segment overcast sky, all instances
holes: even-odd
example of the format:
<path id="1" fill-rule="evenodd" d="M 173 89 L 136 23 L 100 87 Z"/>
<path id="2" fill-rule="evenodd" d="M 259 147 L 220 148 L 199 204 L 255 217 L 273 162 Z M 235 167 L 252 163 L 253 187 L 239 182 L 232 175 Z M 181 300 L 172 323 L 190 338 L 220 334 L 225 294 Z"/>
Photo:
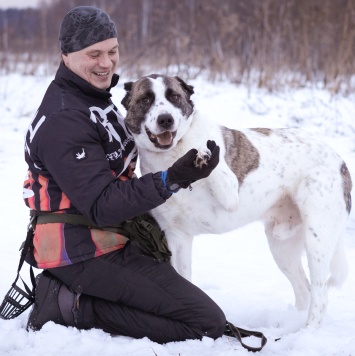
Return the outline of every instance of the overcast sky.
<path id="1" fill-rule="evenodd" d="M 19 8 L 34 7 L 38 6 L 39 3 L 43 1 L 41 0 L 0 0 L 0 7 L 1 9 L 14 8 Z"/>

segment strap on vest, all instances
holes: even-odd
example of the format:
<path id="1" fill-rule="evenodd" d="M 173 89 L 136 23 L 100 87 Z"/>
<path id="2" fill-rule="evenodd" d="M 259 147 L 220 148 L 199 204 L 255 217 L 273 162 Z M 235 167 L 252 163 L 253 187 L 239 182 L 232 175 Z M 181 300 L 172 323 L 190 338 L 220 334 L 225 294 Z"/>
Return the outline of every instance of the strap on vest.
<path id="1" fill-rule="evenodd" d="M 113 232 L 128 238 L 133 243 L 139 246 L 143 252 L 165 262 L 170 261 L 171 253 L 168 247 L 164 231 L 162 231 L 154 218 L 146 213 L 129 220 L 127 220 L 114 227 L 97 227 L 88 219 L 82 215 L 76 214 L 66 214 L 46 212 L 31 210 L 30 212 L 31 216 L 35 216 L 38 224 L 61 223 L 67 223 L 73 225 L 81 225 L 90 228 Z"/>
<path id="2" fill-rule="evenodd" d="M 36 223 L 38 224 L 61 223 L 65 223 L 73 225 L 87 226 L 89 228 L 102 230 L 120 234 L 126 237 L 126 232 L 121 226 L 111 227 L 99 227 L 94 224 L 88 219 L 85 216 L 77 214 L 66 214 L 54 213 L 31 210 L 30 213 L 31 217 L 37 216 L 37 220 Z"/>

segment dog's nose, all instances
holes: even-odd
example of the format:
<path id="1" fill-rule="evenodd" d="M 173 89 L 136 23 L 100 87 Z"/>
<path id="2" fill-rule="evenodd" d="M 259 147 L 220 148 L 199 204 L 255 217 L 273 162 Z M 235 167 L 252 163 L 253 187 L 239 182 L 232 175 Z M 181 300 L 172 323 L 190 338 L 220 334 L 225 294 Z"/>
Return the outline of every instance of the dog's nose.
<path id="1" fill-rule="evenodd" d="M 174 118 L 169 114 L 162 114 L 158 116 L 157 122 L 159 126 L 165 129 L 169 129 L 174 123 Z"/>

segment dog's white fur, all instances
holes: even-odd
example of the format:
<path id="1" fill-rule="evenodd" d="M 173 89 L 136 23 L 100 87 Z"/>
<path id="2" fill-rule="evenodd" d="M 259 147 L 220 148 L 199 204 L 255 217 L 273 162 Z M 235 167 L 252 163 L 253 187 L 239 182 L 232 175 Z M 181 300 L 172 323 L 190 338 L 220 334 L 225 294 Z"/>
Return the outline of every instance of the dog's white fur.
<path id="1" fill-rule="evenodd" d="M 233 230 L 257 220 L 263 221 L 271 252 L 278 266 L 290 281 L 294 290 L 296 307 L 300 310 L 309 309 L 307 325 L 316 326 L 320 324 L 326 310 L 329 286 L 342 284 L 348 273 L 342 232 L 345 226 L 350 208 L 351 180 L 344 162 L 330 147 L 321 142 L 313 135 L 297 129 L 260 129 L 230 130 L 203 118 L 196 112 L 186 114 L 178 105 L 187 105 L 190 93 L 177 89 L 177 84 L 185 83 L 175 78 L 160 76 L 145 79 L 144 85 L 139 81 L 132 83 L 123 102 L 127 110 L 127 123 L 136 125 L 132 131 L 138 147 L 142 174 L 165 170 L 191 148 L 200 148 L 206 152 L 206 140 L 214 140 L 220 147 L 220 163 L 208 178 L 192 183 L 193 190 L 182 189 L 163 204 L 151 212 L 165 232 L 172 255 L 172 264 L 180 274 L 191 279 L 191 255 L 193 236 L 201 234 L 219 234 Z M 163 131 L 157 121 L 160 114 L 171 114 L 174 122 L 169 130 L 176 133 L 170 148 L 163 148 L 154 144 L 147 133 L 158 135 Z M 149 107 L 138 122 L 133 112 L 139 100 L 138 93 L 148 89 L 154 94 Z M 310 277 L 309 282 L 302 266 L 301 255 L 304 249 L 307 254 Z M 180 97 L 180 102 L 172 102 L 167 95 L 167 88 L 171 85 Z M 245 166 L 249 162 L 252 167 Z"/>

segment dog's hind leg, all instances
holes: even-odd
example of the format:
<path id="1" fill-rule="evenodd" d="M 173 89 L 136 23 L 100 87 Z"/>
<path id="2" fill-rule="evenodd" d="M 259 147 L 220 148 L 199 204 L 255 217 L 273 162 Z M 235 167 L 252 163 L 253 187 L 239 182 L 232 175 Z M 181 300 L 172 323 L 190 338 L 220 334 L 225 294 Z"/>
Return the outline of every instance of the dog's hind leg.
<path id="1" fill-rule="evenodd" d="M 330 271 L 331 275 L 328 281 L 328 287 L 340 287 L 344 282 L 348 274 L 348 268 L 347 259 L 345 251 L 345 246 L 344 237 L 342 233 L 338 242 L 333 256 L 330 265 Z"/>
<path id="2" fill-rule="evenodd" d="M 308 261 L 311 286 L 311 301 L 306 325 L 311 326 L 319 326 L 326 311 L 328 300 L 328 288 L 330 284 L 339 284 L 345 279 L 347 268 L 345 253 L 342 239 L 342 235 L 346 222 L 348 214 L 346 208 L 341 183 L 336 181 L 332 175 L 325 180 L 319 181 L 310 179 L 304 182 L 305 185 L 297 197 L 302 205 L 302 216 L 305 226 L 305 245 Z M 325 172 L 322 176 L 326 176 Z"/>
<path id="3" fill-rule="evenodd" d="M 295 298 L 295 305 L 298 310 L 307 310 L 310 298 L 310 285 L 304 270 L 301 257 L 304 250 L 304 226 L 300 215 L 299 210 L 289 195 L 284 195 L 268 210 L 263 219 L 265 224 L 265 232 L 267 236 L 270 249 L 276 263 L 280 269 L 288 279 L 293 287 Z"/>
<path id="4" fill-rule="evenodd" d="M 274 221 L 268 221 L 265 225 L 265 232 L 267 236 L 270 250 L 276 263 L 279 268 L 288 279 L 292 285 L 295 297 L 295 305 L 298 310 L 305 310 L 309 307 L 310 293 L 310 285 L 303 267 L 301 258 L 304 247 L 303 231 L 300 231 L 292 236 L 286 233 L 287 238 L 285 238 L 285 232 L 280 239 L 280 234 L 285 228 L 284 224 L 279 224 Z M 301 226 L 298 226 L 299 230 L 301 230 Z"/>
<path id="5" fill-rule="evenodd" d="M 329 285 L 338 285 L 344 281 L 347 273 L 347 266 L 346 259 L 341 240 L 341 230 L 339 228 L 342 224 L 339 214 L 335 214 L 334 218 L 329 217 L 319 217 L 319 220 L 312 219 L 306 230 L 305 241 L 310 273 L 311 287 L 311 302 L 307 321 L 305 325 L 314 326 L 319 326 L 326 311 L 328 300 L 328 289 Z"/>

